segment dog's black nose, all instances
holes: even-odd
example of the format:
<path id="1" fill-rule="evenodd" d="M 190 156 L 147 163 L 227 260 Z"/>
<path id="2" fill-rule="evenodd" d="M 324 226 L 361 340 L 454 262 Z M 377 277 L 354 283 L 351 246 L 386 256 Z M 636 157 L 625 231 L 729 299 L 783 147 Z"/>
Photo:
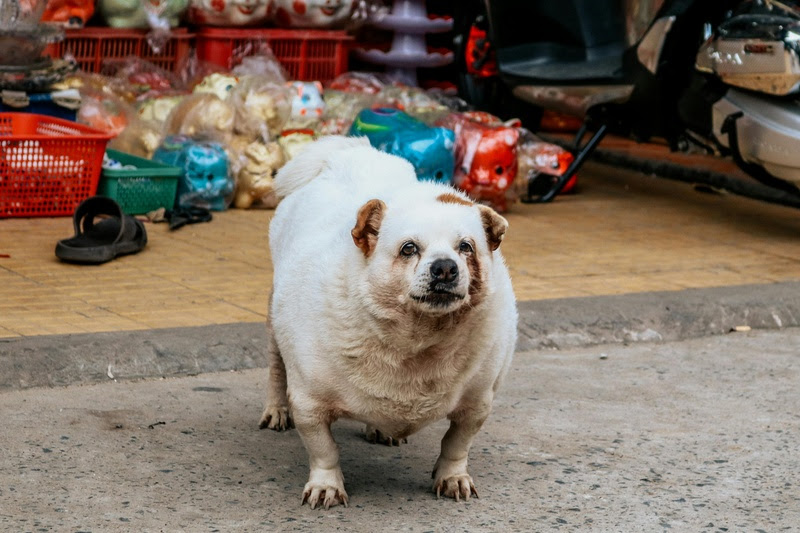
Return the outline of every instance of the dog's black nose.
<path id="1" fill-rule="evenodd" d="M 456 262 L 451 259 L 436 259 L 431 265 L 430 270 L 434 283 L 451 283 L 457 280 L 459 272 Z"/>

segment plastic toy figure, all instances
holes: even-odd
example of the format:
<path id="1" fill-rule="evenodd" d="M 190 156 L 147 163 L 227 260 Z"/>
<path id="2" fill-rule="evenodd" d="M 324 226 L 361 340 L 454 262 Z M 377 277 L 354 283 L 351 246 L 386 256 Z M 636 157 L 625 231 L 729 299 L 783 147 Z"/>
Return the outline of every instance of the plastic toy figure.
<path id="1" fill-rule="evenodd" d="M 183 14 L 187 9 L 189 0 L 98 0 L 97 7 L 109 26 L 116 28 L 150 28 L 148 21 L 148 13 L 155 14 L 167 21 L 170 27 L 177 27 Z"/>
<path id="2" fill-rule="evenodd" d="M 455 136 L 452 130 L 441 127 L 431 127 L 403 112 L 392 108 L 363 109 L 357 116 L 350 129 L 349 135 L 366 136 L 374 147 L 386 152 L 402 157 L 413 164 L 419 180 L 430 180 L 449 184 L 453 178 L 454 160 L 453 148 Z"/>
<path id="3" fill-rule="evenodd" d="M 288 84 L 295 92 L 292 99 L 291 106 L 291 112 L 288 128 L 306 128 L 311 127 L 319 123 L 322 119 L 323 114 L 325 110 L 325 103 L 322 96 L 323 89 L 320 82 L 307 82 L 295 81 Z"/>
<path id="4" fill-rule="evenodd" d="M 290 160 L 302 150 L 306 145 L 315 140 L 315 131 L 308 129 L 289 129 L 281 132 L 278 142 L 283 151 L 286 161 Z"/>
<path id="5" fill-rule="evenodd" d="M 82 28 L 94 13 L 95 7 L 94 0 L 49 0 L 41 20 L 44 22 L 51 22 L 60 24 L 70 28 Z"/>
<path id="6" fill-rule="evenodd" d="M 230 27 L 239 27 L 259 25 L 265 23 L 268 17 L 267 13 L 270 0 L 192 0 L 188 13 L 189 22 L 198 25 L 204 25 Z"/>
<path id="7" fill-rule="evenodd" d="M 199 84 L 194 87 L 193 93 L 208 93 L 215 94 L 221 100 L 226 100 L 231 91 L 239 82 L 238 77 L 220 73 L 212 73 L 204 78 Z"/>
<path id="8" fill-rule="evenodd" d="M 274 182 L 273 175 L 284 163 L 284 153 L 280 145 L 276 142 L 262 143 L 257 141 L 232 150 L 237 174 L 237 185 L 234 205 L 238 208 L 249 208 L 254 205 L 263 205 L 267 207 L 275 207 L 277 199 L 273 193 Z"/>
<path id="9" fill-rule="evenodd" d="M 468 112 L 466 113 L 454 113 L 437 122 L 438 125 L 454 129 L 456 137 L 456 147 L 455 151 L 456 165 L 454 180 L 455 186 L 463 190 L 475 200 L 489 204 L 501 213 L 507 209 L 507 192 L 514 182 L 518 169 L 517 153 L 518 129 L 505 124 L 491 114 L 480 112 Z"/>
<path id="10" fill-rule="evenodd" d="M 183 169 L 183 174 L 179 181 L 176 203 L 176 207 L 205 207 L 212 210 L 221 211 L 226 209 L 234 191 L 234 182 L 229 176 L 229 162 L 225 151 L 220 144 L 211 142 L 198 142 L 184 136 L 168 136 L 154 155 L 153 159 L 160 162 Z"/>
<path id="11" fill-rule="evenodd" d="M 274 15 L 274 19 L 280 26 L 298 28 L 333 28 L 343 26 L 350 17 L 357 0 L 274 0 L 269 12 Z"/>

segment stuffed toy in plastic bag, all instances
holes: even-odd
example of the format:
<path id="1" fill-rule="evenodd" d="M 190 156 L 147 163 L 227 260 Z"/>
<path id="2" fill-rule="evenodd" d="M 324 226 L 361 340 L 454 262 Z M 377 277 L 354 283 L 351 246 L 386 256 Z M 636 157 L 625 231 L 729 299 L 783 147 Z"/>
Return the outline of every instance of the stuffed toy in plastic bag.
<path id="1" fill-rule="evenodd" d="M 273 208 L 277 205 L 277 197 L 274 193 L 274 186 L 273 175 L 284 163 L 285 156 L 281 147 L 277 142 L 262 142 L 258 141 L 250 142 L 241 137 L 228 148 L 232 158 L 231 164 L 236 177 L 236 194 L 234 200 L 234 206 L 238 208 L 262 207 Z"/>
<path id="2" fill-rule="evenodd" d="M 252 140 L 261 139 L 269 139 L 277 136 L 284 128 L 291 111 L 292 90 L 284 85 L 275 83 L 269 77 L 248 75 L 242 77 L 237 85 L 231 89 L 228 101 L 235 111 L 235 118 L 234 127 L 237 134 L 247 136 Z"/>
<path id="3" fill-rule="evenodd" d="M 194 138 L 213 140 L 227 146 L 233 134 L 235 112 L 233 107 L 227 102 L 210 93 L 197 93 L 188 96 L 175 106 L 165 124 L 165 133 L 169 135 L 184 135 Z"/>
<path id="4" fill-rule="evenodd" d="M 504 123 L 492 115 L 482 112 L 468 112 L 464 113 L 454 113 L 437 122 L 438 125 L 454 130 L 456 138 L 454 185 L 463 190 L 474 200 L 489 205 L 500 212 L 504 212 L 508 205 L 507 193 L 512 186 L 517 175 L 518 163 L 517 159 L 518 123 Z"/>
<path id="5" fill-rule="evenodd" d="M 182 175 L 179 180 L 175 208 L 201 207 L 217 211 L 225 210 L 230 203 L 235 187 L 234 179 L 229 175 L 229 163 L 227 154 L 219 143 L 207 141 L 196 141 L 184 136 L 169 136 L 155 152 L 153 160 L 183 169 Z"/>

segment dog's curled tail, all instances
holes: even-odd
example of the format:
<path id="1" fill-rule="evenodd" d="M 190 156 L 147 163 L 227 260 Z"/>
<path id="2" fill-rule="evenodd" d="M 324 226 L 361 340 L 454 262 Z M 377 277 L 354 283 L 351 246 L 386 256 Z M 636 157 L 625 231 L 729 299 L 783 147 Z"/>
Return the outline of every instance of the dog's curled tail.
<path id="1" fill-rule="evenodd" d="M 330 157 L 338 152 L 356 147 L 369 146 L 369 140 L 364 137 L 327 136 L 309 144 L 279 170 L 276 176 L 274 185 L 275 191 L 279 198 L 283 198 L 300 189 L 314 179 L 325 169 Z"/>

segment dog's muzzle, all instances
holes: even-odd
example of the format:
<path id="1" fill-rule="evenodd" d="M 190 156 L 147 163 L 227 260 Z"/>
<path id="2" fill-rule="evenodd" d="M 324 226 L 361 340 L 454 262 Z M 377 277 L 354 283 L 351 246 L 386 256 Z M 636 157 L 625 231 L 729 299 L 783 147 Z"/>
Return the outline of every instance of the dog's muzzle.
<path id="1" fill-rule="evenodd" d="M 434 307 L 448 307 L 453 303 L 464 298 L 464 295 L 458 292 L 459 270 L 458 265 L 451 259 L 437 259 L 430 265 L 429 270 L 430 279 L 427 290 L 424 295 L 412 295 L 413 300 L 424 303 Z"/>

